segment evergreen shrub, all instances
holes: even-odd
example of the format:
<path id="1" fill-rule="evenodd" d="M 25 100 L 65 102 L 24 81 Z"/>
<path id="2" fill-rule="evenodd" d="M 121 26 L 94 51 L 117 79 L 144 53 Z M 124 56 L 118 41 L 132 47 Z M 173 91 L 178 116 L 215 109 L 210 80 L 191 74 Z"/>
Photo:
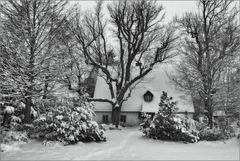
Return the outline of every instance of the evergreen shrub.
<path id="1" fill-rule="evenodd" d="M 144 118 L 143 123 L 139 126 L 141 127 L 140 129 L 147 137 L 155 139 L 164 140 L 178 141 L 191 142 L 193 143 L 198 141 L 199 139 L 197 131 L 195 125 L 194 120 L 193 120 L 189 118 L 179 116 L 175 114 L 176 110 L 177 110 L 176 106 L 176 102 L 174 102 L 172 97 L 168 97 L 166 92 L 163 92 L 162 96 L 161 97 L 161 101 L 159 105 L 159 109 L 158 113 L 156 113 L 152 119 L 150 115 L 144 114 Z"/>

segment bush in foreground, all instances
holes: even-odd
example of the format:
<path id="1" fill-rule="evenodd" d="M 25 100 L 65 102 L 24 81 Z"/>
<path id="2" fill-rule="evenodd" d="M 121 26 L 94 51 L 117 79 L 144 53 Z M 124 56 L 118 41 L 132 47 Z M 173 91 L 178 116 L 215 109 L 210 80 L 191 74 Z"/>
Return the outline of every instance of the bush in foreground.
<path id="1" fill-rule="evenodd" d="M 17 131 L 13 129 L 9 129 L 2 127 L 0 131 L 0 142 L 6 144 L 11 144 L 13 142 L 28 142 L 29 140 L 27 136 L 27 133 L 23 131 Z"/>
<path id="2" fill-rule="evenodd" d="M 25 131 L 17 131 L 13 128 L 11 128 L 1 127 L 0 131 L 0 135 L 1 149 L 2 152 L 9 151 L 19 150 L 19 144 L 23 144 L 29 142 L 29 137 L 28 139 L 27 132 Z"/>
<path id="3" fill-rule="evenodd" d="M 81 141 L 87 142 L 92 141 L 105 141 L 106 139 L 104 136 L 104 129 L 100 126 L 94 121 L 92 119 L 95 114 L 93 110 L 93 105 L 85 100 L 85 98 L 78 99 L 80 100 L 75 100 L 67 101 L 60 106 L 59 105 L 51 108 L 51 110 L 45 114 L 41 114 L 40 117 L 33 122 L 34 126 L 31 137 L 41 139 L 47 141 L 58 141 L 64 144 L 72 144 Z"/>
<path id="4" fill-rule="evenodd" d="M 189 119 L 174 115 L 174 113 L 176 109 L 175 104 L 176 106 L 176 102 L 172 101 L 172 97 L 168 97 L 166 92 L 162 93 L 160 105 L 159 103 L 160 108 L 159 112 L 151 119 L 151 117 L 145 114 L 143 123 L 140 125 L 141 127 L 142 132 L 148 137 L 155 139 L 166 140 L 177 141 L 192 142 L 197 142 L 199 139 L 198 135 L 197 137 L 197 132 L 194 126 L 194 121 L 191 119 Z"/>

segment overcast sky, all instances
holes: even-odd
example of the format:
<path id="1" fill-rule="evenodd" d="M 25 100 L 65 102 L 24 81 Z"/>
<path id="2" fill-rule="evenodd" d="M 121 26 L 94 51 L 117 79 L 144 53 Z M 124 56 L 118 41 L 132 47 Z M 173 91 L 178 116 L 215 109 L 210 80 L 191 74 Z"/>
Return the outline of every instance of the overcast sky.
<path id="1" fill-rule="evenodd" d="M 184 12 L 188 11 L 192 11 L 197 10 L 197 1 L 195 0 L 175 0 L 158 0 L 157 3 L 162 4 L 166 13 L 166 15 L 165 20 L 168 21 L 172 20 L 172 17 L 176 15 L 181 16 Z M 92 0 L 90 1 L 85 0 L 82 0 L 78 1 L 71 1 L 70 3 L 72 4 L 77 3 L 81 5 L 83 10 L 86 9 L 92 9 L 96 3 L 96 2 Z M 109 0 L 108 1 L 104 1 L 105 4 L 113 2 Z M 105 9 L 104 8 L 104 13 L 108 14 L 107 10 Z"/>
<path id="2" fill-rule="evenodd" d="M 180 16 L 184 15 L 182 14 L 189 11 L 196 11 L 198 10 L 197 6 L 198 4 L 198 0 L 157 0 L 157 3 L 163 5 L 165 13 L 166 13 L 165 17 L 165 21 L 168 22 L 172 20 L 172 19 L 175 15 Z M 96 1 L 94 0 L 69 0 L 71 5 L 77 3 L 82 6 L 82 10 L 89 9 L 93 9 L 94 5 L 95 7 Z M 118 0 L 104 0 L 104 4 L 106 4 L 110 3 Z M 235 4 L 239 7 L 240 10 L 240 0 L 235 0 Z M 108 11 L 107 11 L 106 7 L 104 7 L 103 12 L 107 14 L 105 15 L 108 15 Z M 240 13 L 239 15 L 239 22 L 240 20 Z M 105 6 L 107 5 L 103 5 Z"/>
<path id="3" fill-rule="evenodd" d="M 172 20 L 172 18 L 177 15 L 177 16 L 181 17 L 185 12 L 193 11 L 198 12 L 198 0 L 157 0 L 157 3 L 162 5 L 164 8 L 164 12 L 166 13 L 165 18 L 165 22 L 173 21 Z M 79 5 L 81 5 L 81 10 L 91 10 L 95 8 L 96 2 L 95 0 L 70 0 L 70 6 L 74 5 L 76 3 Z M 105 0 L 104 3 L 103 13 L 104 13 L 107 18 L 109 15 L 107 8 L 106 9 L 106 4 L 111 3 L 114 1 L 118 1 L 116 0 Z M 235 1 L 237 5 L 240 9 L 240 0 L 237 0 Z M 240 14 L 239 16 L 239 21 L 240 19 Z M 111 34 L 111 33 L 107 33 L 110 34 L 109 37 Z M 113 43 L 112 45 L 114 45 Z"/>

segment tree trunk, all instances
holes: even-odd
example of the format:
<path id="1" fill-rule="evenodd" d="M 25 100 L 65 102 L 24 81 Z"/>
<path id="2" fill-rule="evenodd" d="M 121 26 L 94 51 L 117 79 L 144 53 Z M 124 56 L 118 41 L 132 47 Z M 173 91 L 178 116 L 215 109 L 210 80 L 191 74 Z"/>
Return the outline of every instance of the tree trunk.
<path id="1" fill-rule="evenodd" d="M 31 97 L 27 97 L 25 100 L 25 107 L 24 114 L 24 118 L 23 122 L 26 123 L 31 123 Z"/>
<path id="2" fill-rule="evenodd" d="M 205 103 L 205 108 L 207 111 L 208 124 L 211 130 L 213 127 L 213 112 L 212 107 L 211 98 L 207 98 L 206 100 L 205 98 L 204 105 Z"/>
<path id="3" fill-rule="evenodd" d="M 4 114 L 3 115 L 3 121 L 1 125 L 1 126 L 10 127 L 11 119 L 11 114 L 6 113 Z"/>
<path id="4" fill-rule="evenodd" d="M 45 75 L 46 82 L 45 80 L 44 87 L 44 92 L 43 99 L 46 99 L 47 97 L 48 92 L 48 88 L 49 84 L 47 80 L 49 79 L 49 78 L 48 74 L 46 77 Z"/>
<path id="5" fill-rule="evenodd" d="M 44 87 L 44 92 L 43 99 L 46 99 L 47 97 L 48 87 L 48 83 L 46 81 Z"/>
<path id="6" fill-rule="evenodd" d="M 213 127 L 213 112 L 211 111 L 210 110 L 208 116 L 209 114 L 208 119 L 208 121 L 210 129 L 214 128 Z"/>
<path id="7" fill-rule="evenodd" d="M 120 113 L 121 109 L 120 111 L 121 108 L 119 107 L 115 107 L 114 109 L 113 107 L 112 114 L 112 123 L 116 126 L 114 127 L 118 128 L 120 121 Z"/>

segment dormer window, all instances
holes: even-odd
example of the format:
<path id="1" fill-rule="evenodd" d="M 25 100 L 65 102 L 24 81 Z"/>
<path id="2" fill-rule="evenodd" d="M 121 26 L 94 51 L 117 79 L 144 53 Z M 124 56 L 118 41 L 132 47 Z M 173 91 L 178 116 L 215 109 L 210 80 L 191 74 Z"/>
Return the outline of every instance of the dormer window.
<path id="1" fill-rule="evenodd" d="M 147 102 L 151 102 L 153 99 L 153 94 L 149 91 L 147 91 L 144 95 L 144 101 Z"/>

